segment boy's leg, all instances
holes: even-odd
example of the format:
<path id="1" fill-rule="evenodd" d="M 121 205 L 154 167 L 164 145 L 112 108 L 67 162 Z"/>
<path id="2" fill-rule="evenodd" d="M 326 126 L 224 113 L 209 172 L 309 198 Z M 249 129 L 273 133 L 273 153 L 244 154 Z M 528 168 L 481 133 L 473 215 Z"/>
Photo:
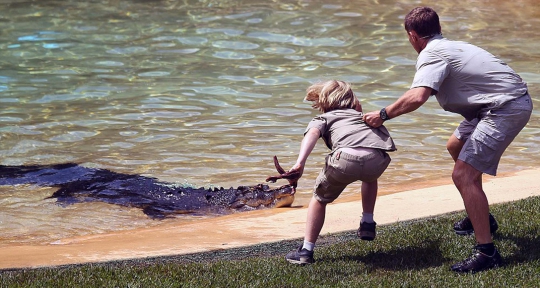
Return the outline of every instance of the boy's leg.
<path id="1" fill-rule="evenodd" d="M 378 185 L 378 181 L 376 180 L 371 182 L 363 182 L 361 191 L 362 193 L 362 206 L 363 210 L 359 228 L 357 232 L 357 236 L 363 240 L 371 241 L 375 239 L 376 235 L 376 224 L 373 219 L 374 209 L 377 195 Z"/>
<path id="2" fill-rule="evenodd" d="M 363 212 L 366 213 L 373 214 L 377 195 L 378 187 L 378 181 L 376 180 L 372 182 L 362 182 L 361 192 L 362 200 L 362 204 Z"/>
<path id="3" fill-rule="evenodd" d="M 299 248 L 288 253 L 285 257 L 288 262 L 295 264 L 310 264 L 315 262 L 313 256 L 314 252 L 313 252 L 315 244 L 324 223 L 327 203 L 320 202 L 314 197 L 312 197 L 308 209 L 304 242 Z"/>
<path id="4" fill-rule="evenodd" d="M 322 229 L 325 219 L 326 207 L 327 203 L 323 203 L 319 201 L 313 196 L 309 204 L 306 225 L 305 238 L 304 240 L 314 244 L 316 241 Z"/>

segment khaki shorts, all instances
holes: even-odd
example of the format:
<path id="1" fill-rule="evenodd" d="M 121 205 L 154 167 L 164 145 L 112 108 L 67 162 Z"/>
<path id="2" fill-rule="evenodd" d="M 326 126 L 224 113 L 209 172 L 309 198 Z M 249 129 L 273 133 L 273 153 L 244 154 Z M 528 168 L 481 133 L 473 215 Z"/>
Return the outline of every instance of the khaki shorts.
<path id="1" fill-rule="evenodd" d="M 496 175 L 497 168 L 502 155 L 506 149 L 518 134 L 525 126 L 529 120 L 532 112 L 532 101 L 530 96 L 527 94 L 519 98 L 511 101 L 496 110 L 490 110 L 479 118 L 470 121 L 464 120 L 454 132 L 455 136 L 465 143 L 457 159 L 464 161 L 480 171 L 492 175 Z"/>
<path id="2" fill-rule="evenodd" d="M 331 154 L 326 157 L 326 163 L 316 180 L 314 190 L 314 196 L 319 202 L 326 203 L 331 203 L 341 194 L 348 184 L 359 180 L 365 182 L 371 182 L 375 181 L 381 176 L 388 166 L 391 160 L 389 156 L 385 151 L 378 149 L 373 149 L 374 152 L 363 156 L 357 156 L 346 153 L 339 150 Z"/>

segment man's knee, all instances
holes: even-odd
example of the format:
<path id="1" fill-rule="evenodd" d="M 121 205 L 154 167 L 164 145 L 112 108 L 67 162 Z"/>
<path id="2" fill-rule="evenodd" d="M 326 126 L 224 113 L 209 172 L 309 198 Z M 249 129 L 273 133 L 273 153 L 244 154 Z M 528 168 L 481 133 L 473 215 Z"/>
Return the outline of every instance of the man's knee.
<path id="1" fill-rule="evenodd" d="M 460 140 L 454 135 L 452 134 L 448 141 L 447 142 L 446 146 L 447 150 L 453 159 L 455 161 L 456 161 L 464 145 L 464 142 Z"/>
<path id="2" fill-rule="evenodd" d="M 452 174 L 452 179 L 457 188 L 464 186 L 480 184 L 475 182 L 481 181 L 481 177 L 482 173 L 469 164 L 461 160 L 457 160 L 454 167 Z"/>
<path id="3" fill-rule="evenodd" d="M 463 172 L 456 167 L 454 167 L 454 169 L 452 172 L 452 179 L 454 183 L 457 187 L 460 187 L 464 181 L 465 180 L 463 176 Z"/>

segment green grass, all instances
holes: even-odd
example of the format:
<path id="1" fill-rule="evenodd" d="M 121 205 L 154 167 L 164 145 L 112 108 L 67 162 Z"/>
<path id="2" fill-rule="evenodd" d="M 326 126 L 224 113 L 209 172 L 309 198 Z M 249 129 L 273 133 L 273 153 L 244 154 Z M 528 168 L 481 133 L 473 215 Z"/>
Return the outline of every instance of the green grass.
<path id="1" fill-rule="evenodd" d="M 315 287 L 334 287 L 338 286 L 355 287 L 540 287 L 540 196 L 492 206 L 491 210 L 499 222 L 500 228 L 493 238 L 504 260 L 504 267 L 474 274 L 457 274 L 449 270 L 450 265 L 469 256 L 474 242 L 474 236 L 457 236 L 451 229 L 454 222 L 464 216 L 464 212 L 447 214 L 442 216 L 379 226 L 377 239 L 370 243 L 356 238 L 355 231 L 324 235 L 319 239 L 315 253 L 316 263 L 308 266 L 298 266 L 287 263 L 284 259 L 285 253 L 297 247 L 301 240 L 275 242 L 234 249 L 194 254 L 93 264 L 76 265 L 48 268 L 0 271 L 0 287 Z"/>

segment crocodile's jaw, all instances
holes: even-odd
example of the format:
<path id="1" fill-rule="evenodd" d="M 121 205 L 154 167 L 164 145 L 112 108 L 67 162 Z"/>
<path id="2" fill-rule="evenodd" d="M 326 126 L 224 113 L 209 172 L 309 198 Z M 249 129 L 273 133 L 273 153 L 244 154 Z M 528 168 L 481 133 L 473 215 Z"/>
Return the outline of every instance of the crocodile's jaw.
<path id="1" fill-rule="evenodd" d="M 275 195 L 274 206 L 275 208 L 286 207 L 290 207 L 294 201 L 294 195 L 296 191 L 295 190 L 291 185 L 284 185 L 275 190 L 277 193 Z"/>
<path id="2" fill-rule="evenodd" d="M 294 195 L 287 195 L 289 196 L 284 196 L 277 199 L 276 200 L 274 208 L 286 207 L 290 207 L 294 201 Z"/>

